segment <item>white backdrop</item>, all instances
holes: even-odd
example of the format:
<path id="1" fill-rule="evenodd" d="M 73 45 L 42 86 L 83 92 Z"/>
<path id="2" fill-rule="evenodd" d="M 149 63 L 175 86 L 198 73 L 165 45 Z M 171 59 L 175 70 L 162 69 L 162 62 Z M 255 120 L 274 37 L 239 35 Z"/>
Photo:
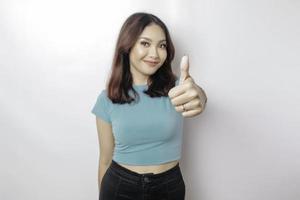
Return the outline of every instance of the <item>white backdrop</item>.
<path id="1" fill-rule="evenodd" d="M 176 49 L 176 58 L 173 63 L 174 71 L 178 72 L 179 62 L 184 53 L 188 53 L 190 58 L 190 73 L 197 83 L 205 89 L 208 97 L 208 102 L 205 112 L 194 118 L 186 118 L 184 124 L 183 154 L 180 164 L 186 185 L 186 200 L 300 200 L 300 108 L 299 104 L 300 68 L 300 2 L 296 0 L 240 0 L 158 1 L 91 1 L 52 0 L 47 1 L 29 0 L 0 0 L 0 7 L 0 107 L 1 136 L 0 141 L 0 200 L 85 200 L 98 199 L 97 177 L 99 149 L 94 115 L 90 112 L 99 93 L 104 87 L 111 63 L 117 35 L 124 20 L 133 12 L 142 11 L 153 13 L 162 19 L 170 30 Z"/>

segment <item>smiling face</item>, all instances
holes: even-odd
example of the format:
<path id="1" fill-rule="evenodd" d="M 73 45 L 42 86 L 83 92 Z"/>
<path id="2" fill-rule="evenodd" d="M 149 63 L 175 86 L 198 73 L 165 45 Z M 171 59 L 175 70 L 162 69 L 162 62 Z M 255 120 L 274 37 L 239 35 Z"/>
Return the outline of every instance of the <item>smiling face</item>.
<path id="1" fill-rule="evenodd" d="M 165 34 L 162 28 L 155 24 L 151 24 L 146 26 L 129 53 L 130 63 L 130 69 L 132 76 L 133 80 L 133 84 L 140 85 L 147 84 L 147 81 L 150 75 L 154 74 L 163 64 L 165 62 L 167 55 L 167 51 L 166 47 L 167 47 Z"/>

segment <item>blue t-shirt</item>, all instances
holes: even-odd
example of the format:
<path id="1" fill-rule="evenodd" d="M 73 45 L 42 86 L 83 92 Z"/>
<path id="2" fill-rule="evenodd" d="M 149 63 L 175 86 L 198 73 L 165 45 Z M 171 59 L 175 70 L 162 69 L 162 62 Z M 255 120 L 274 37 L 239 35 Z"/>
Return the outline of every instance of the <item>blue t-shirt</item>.
<path id="1" fill-rule="evenodd" d="M 139 102 L 133 102 L 130 104 L 114 104 L 107 96 L 107 91 L 103 89 L 98 97 L 92 111 L 96 116 L 111 124 L 115 142 L 115 146 L 112 159 L 118 163 L 132 165 L 151 165 L 160 164 L 180 159 L 181 158 L 183 126 L 183 118 L 181 113 L 177 112 L 171 102 L 170 97 L 156 97 L 152 98 L 142 92 L 149 87 L 146 83 L 145 85 L 133 85 L 133 86 L 140 96 Z M 177 86 L 179 81 L 177 78 L 176 84 Z"/>

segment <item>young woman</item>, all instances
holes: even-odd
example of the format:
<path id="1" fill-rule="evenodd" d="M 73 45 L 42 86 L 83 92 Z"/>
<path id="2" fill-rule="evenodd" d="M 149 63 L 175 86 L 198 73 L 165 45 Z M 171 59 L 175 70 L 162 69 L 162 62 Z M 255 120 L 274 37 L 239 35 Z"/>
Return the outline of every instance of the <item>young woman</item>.
<path id="1" fill-rule="evenodd" d="M 144 199 L 163 200 L 183 200 L 185 196 L 185 183 L 179 165 L 179 160 L 181 156 L 182 132 L 183 122 L 182 112 L 188 113 L 188 106 L 194 112 L 188 116 L 195 116 L 203 111 L 204 103 L 200 104 L 200 96 L 205 93 L 193 81 L 189 75 L 185 78 L 188 82 L 175 90 L 173 96 L 178 96 L 181 91 L 189 91 L 189 98 L 181 96 L 181 99 L 171 101 L 170 90 L 179 85 L 179 78 L 172 72 L 171 63 L 174 57 L 175 50 L 168 30 L 164 23 L 157 17 L 148 13 L 135 13 L 127 18 L 120 31 L 116 46 L 110 77 L 105 89 L 100 94 L 92 110 L 95 115 L 100 147 L 99 172 L 99 178 L 100 200 L 140 200 Z M 179 105 L 179 101 L 188 103 Z"/>

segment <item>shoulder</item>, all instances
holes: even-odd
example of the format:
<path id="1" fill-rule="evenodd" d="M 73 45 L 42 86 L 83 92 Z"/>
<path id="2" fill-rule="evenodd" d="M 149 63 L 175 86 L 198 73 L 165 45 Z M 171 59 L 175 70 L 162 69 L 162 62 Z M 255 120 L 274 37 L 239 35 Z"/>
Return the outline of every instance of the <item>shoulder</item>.
<path id="1" fill-rule="evenodd" d="M 110 98 L 109 99 L 107 89 L 105 89 L 101 90 L 101 91 L 98 98 L 102 100 L 103 101 L 104 101 L 109 104 L 113 103 L 112 102 Z"/>
<path id="2" fill-rule="evenodd" d="M 107 91 L 108 90 L 105 89 L 101 90 L 101 91 L 99 96 L 103 97 L 107 97 Z"/>

